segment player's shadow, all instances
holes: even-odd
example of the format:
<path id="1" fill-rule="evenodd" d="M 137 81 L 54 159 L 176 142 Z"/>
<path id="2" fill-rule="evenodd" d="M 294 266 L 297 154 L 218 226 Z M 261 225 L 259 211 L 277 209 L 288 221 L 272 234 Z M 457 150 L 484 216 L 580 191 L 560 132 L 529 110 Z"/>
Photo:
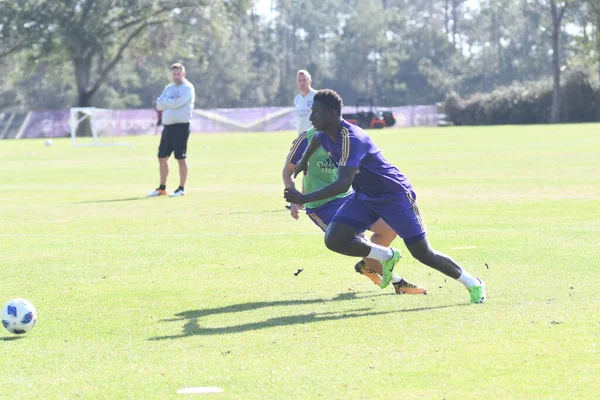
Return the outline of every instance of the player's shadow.
<path id="1" fill-rule="evenodd" d="M 123 202 L 130 201 L 145 200 L 149 198 L 147 197 L 134 197 L 132 198 L 121 198 L 117 199 L 97 200 L 93 200 L 76 202 L 73 204 L 83 204 L 98 203 L 102 203 Z"/>
<path id="2" fill-rule="evenodd" d="M 300 325 L 317 322 L 351 319 L 377 315 L 381 316 L 401 312 L 412 312 L 425 311 L 459 306 L 459 304 L 388 311 L 375 311 L 371 308 L 357 308 L 332 312 L 314 312 L 276 317 L 256 322 L 220 327 L 202 327 L 199 320 L 210 315 L 246 312 L 270 307 L 293 306 L 316 304 L 321 304 L 333 301 L 348 301 L 386 296 L 397 296 L 393 294 L 381 294 L 357 297 L 355 293 L 343 293 L 332 299 L 290 300 L 267 302 L 256 302 L 236 304 L 223 307 L 185 311 L 175 315 L 175 318 L 161 320 L 161 322 L 169 322 L 186 321 L 183 327 L 183 332 L 177 335 L 160 336 L 147 339 L 153 341 L 185 338 L 191 336 L 205 336 L 238 333 L 283 326 Z"/>

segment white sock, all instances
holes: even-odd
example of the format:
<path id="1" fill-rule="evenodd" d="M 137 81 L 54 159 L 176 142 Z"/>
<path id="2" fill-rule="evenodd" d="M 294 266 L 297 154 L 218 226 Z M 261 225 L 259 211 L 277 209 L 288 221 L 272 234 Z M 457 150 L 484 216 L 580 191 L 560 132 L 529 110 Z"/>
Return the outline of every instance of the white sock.
<path id="1" fill-rule="evenodd" d="M 392 258 L 394 254 L 391 248 L 387 247 L 380 246 L 376 244 L 371 243 L 371 249 L 369 255 L 366 257 L 369 258 L 374 259 L 378 261 L 386 261 L 391 259 Z"/>
<path id="2" fill-rule="evenodd" d="M 463 271 L 461 275 L 457 280 L 461 283 L 467 288 L 478 285 L 480 285 L 480 280 L 477 278 L 471 275 L 465 270 L 463 268 Z"/>
<path id="3" fill-rule="evenodd" d="M 402 279 L 402 278 L 394 273 L 393 272 L 392 277 L 391 283 L 394 284 L 392 283 L 397 283 L 401 281 Z"/>

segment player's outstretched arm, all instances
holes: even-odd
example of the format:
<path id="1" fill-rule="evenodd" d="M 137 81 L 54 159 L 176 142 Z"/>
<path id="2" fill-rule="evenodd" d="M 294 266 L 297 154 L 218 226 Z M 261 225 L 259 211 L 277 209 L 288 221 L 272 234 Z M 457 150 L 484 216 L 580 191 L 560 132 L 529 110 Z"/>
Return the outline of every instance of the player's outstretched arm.
<path id="1" fill-rule="evenodd" d="M 338 179 L 330 185 L 326 186 L 321 189 L 307 194 L 303 194 L 295 189 L 291 188 L 286 188 L 284 192 L 284 196 L 287 201 L 293 204 L 304 204 L 308 202 L 313 202 L 333 197 L 343 193 L 347 192 L 351 185 L 358 170 L 357 168 L 343 166 L 338 168 Z"/>
<path id="2" fill-rule="evenodd" d="M 285 162 L 282 172 L 282 179 L 284 183 L 285 187 L 290 187 L 295 188 L 294 171 L 295 167 L 300 159 L 302 158 L 302 155 L 308 146 L 307 134 L 308 133 L 304 132 L 298 135 L 293 142 Z"/>
<path id="3" fill-rule="evenodd" d="M 285 188 L 286 187 L 296 188 L 295 187 L 294 172 L 295 164 L 290 163 L 286 162 L 283 168 L 282 173 L 282 177 Z"/>
<path id="4" fill-rule="evenodd" d="M 294 171 L 294 177 L 295 177 L 302 172 L 306 174 L 308 170 L 308 161 L 312 156 L 321 146 L 319 142 L 316 137 L 318 135 L 314 135 L 305 151 L 300 160 L 296 165 Z"/>

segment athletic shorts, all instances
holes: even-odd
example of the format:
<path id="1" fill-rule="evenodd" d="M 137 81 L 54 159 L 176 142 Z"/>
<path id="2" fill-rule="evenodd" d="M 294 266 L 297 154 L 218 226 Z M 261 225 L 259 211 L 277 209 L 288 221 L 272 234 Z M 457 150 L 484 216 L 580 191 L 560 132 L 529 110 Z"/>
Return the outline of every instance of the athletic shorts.
<path id="1" fill-rule="evenodd" d="M 158 152 L 158 158 L 168 158 L 174 151 L 176 159 L 186 159 L 187 144 L 190 133 L 190 123 L 182 123 L 180 124 L 164 125 Z"/>
<path id="2" fill-rule="evenodd" d="M 417 205 L 416 196 L 413 190 L 409 190 L 404 193 L 400 193 L 378 198 L 368 196 L 362 193 L 355 193 L 350 195 L 331 221 L 344 224 L 353 228 L 358 232 L 362 232 L 370 227 L 381 218 L 402 238 L 407 245 L 410 245 L 418 242 L 426 236 L 426 229 Z"/>
<path id="3" fill-rule="evenodd" d="M 333 200 L 319 207 L 311 209 L 307 207 L 306 212 L 310 219 L 321 229 L 325 232 L 326 231 L 334 216 L 343 205 L 350 196 L 346 196 L 346 197 Z"/>

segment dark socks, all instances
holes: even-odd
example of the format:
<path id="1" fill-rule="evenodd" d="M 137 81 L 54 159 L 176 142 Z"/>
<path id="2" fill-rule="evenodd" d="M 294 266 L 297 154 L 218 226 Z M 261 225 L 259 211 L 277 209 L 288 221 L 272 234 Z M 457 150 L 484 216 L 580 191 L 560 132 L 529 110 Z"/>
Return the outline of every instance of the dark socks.
<path id="1" fill-rule="evenodd" d="M 159 187 L 160 190 L 166 190 L 166 185 L 162 185 L 162 183 Z"/>
<path id="2" fill-rule="evenodd" d="M 179 186 L 177 190 L 178 191 L 184 191 L 184 187 L 183 186 Z"/>

